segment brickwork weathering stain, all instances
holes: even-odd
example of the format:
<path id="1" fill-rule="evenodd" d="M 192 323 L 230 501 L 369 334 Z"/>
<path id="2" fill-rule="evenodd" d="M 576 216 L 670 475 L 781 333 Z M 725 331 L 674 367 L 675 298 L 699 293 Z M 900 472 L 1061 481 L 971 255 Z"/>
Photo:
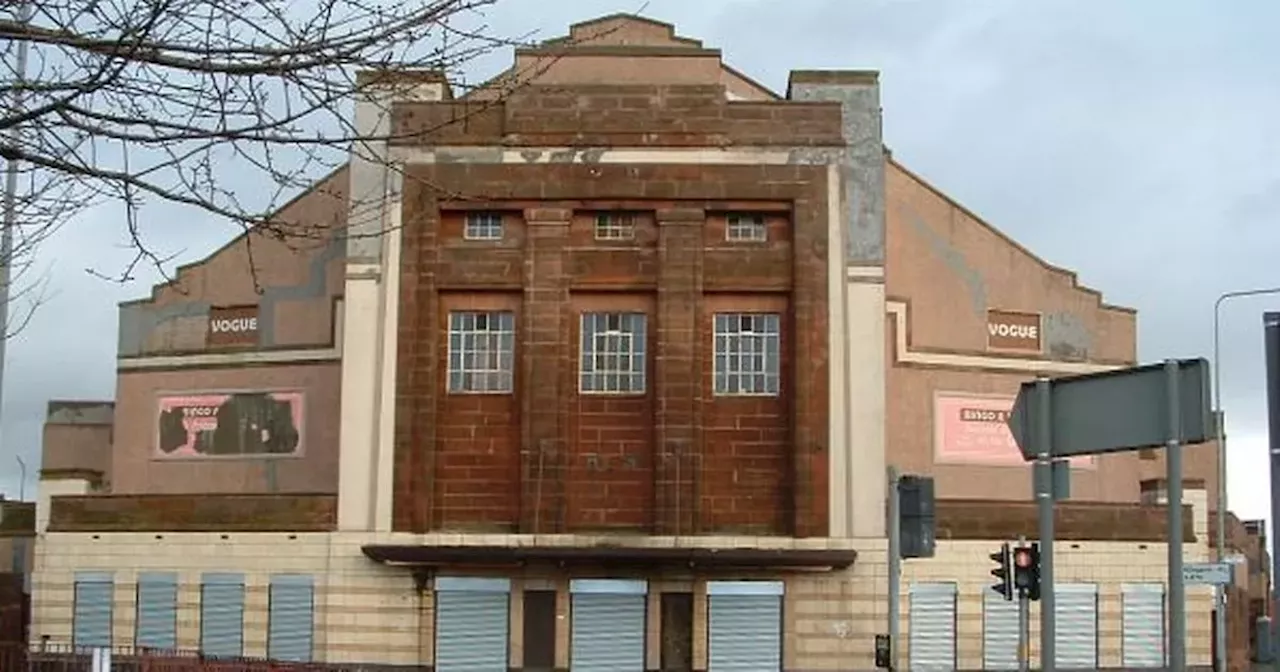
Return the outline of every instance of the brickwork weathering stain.
<path id="1" fill-rule="evenodd" d="M 826 534 L 826 169 L 792 166 L 435 164 L 414 166 L 406 180 L 406 220 L 401 304 L 395 514 L 395 529 L 586 530 Z M 711 392 L 711 326 L 715 311 L 763 311 L 782 315 L 781 388 L 778 397 L 715 397 Z M 509 395 L 444 394 L 449 312 L 463 309 L 511 310 L 517 323 L 515 390 Z M 577 375 L 581 315 L 586 311 L 637 311 L 647 316 L 648 383 L 642 394 L 600 396 L 580 393 Z M 723 213 L 762 207 L 772 212 L 774 237 L 742 254 L 713 239 L 723 235 Z M 627 242 L 595 241 L 589 232 L 594 212 L 620 210 L 642 213 L 635 238 Z M 468 208 L 504 211 L 503 241 L 488 244 L 461 239 L 460 222 Z M 504 197 L 480 203 L 442 201 L 417 183 Z"/>

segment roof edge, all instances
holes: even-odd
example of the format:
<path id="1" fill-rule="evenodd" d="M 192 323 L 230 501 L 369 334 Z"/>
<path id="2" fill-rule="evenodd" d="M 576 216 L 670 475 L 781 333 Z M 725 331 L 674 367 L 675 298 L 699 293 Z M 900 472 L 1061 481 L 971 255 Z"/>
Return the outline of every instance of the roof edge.
<path id="1" fill-rule="evenodd" d="M 886 162 L 893 165 L 919 184 L 971 218 L 976 222 L 996 235 L 1010 245 L 1031 258 L 1048 270 L 1068 277 L 1071 281 L 1073 289 L 1092 295 L 1102 309 L 1136 315 L 1138 310 L 1132 307 L 1109 303 L 1103 300 L 1103 293 L 1099 290 L 1079 283 L 1078 273 L 1051 263 L 1029 249 L 973 211 L 895 159 L 886 150 Z"/>

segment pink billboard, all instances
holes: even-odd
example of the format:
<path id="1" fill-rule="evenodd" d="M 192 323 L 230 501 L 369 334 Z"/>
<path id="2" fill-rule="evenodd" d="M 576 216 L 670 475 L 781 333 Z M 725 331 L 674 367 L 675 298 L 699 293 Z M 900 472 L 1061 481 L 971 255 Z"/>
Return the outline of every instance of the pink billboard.
<path id="1" fill-rule="evenodd" d="M 935 461 L 939 463 L 968 464 L 983 464 L 997 466 L 1020 466 L 1026 464 L 1007 424 L 1008 417 L 1015 400 L 1014 396 L 996 395 L 937 393 L 934 402 L 934 439 Z M 1093 457 L 1072 458 L 1072 468 L 1092 468 Z"/>
<path id="2" fill-rule="evenodd" d="M 295 391 L 211 393 L 180 396 L 162 396 L 158 400 L 157 439 L 157 456 L 166 459 L 213 457 L 256 457 L 297 455 L 302 451 L 303 393 Z"/>

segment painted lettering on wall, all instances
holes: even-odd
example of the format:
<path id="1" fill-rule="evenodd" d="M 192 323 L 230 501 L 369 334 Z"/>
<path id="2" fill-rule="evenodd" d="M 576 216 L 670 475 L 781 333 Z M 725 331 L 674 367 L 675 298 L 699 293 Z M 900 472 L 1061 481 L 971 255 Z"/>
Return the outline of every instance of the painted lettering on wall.
<path id="1" fill-rule="evenodd" d="M 934 410 L 934 444 L 935 462 L 942 464 L 972 464 L 998 466 L 1022 466 L 1026 464 L 1007 425 L 1007 421 L 1015 400 L 1014 395 L 989 395 L 966 393 L 939 392 L 935 395 Z M 1092 456 L 1072 459 L 1072 468 L 1090 468 L 1094 464 Z"/>
<path id="2" fill-rule="evenodd" d="M 1041 315 L 1037 313 L 997 310 L 988 310 L 987 329 L 988 348 L 993 350 L 1018 351 L 1037 353 L 1042 352 L 1042 336 Z"/>
<path id="3" fill-rule="evenodd" d="M 246 306 L 216 307 L 210 309 L 207 337 L 207 346 L 214 347 L 257 346 L 259 341 L 259 316 L 258 305 Z"/>
<path id="4" fill-rule="evenodd" d="M 302 449 L 303 392 L 255 391 L 230 393 L 201 393 L 179 396 L 165 396 L 158 399 L 157 440 L 157 458 L 288 456 L 298 454 Z"/>

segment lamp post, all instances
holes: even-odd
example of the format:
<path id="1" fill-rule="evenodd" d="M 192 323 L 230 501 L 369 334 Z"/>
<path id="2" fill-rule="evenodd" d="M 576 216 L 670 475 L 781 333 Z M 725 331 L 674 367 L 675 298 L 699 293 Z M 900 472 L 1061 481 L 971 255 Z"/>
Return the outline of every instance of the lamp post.
<path id="1" fill-rule="evenodd" d="M 20 473 L 19 494 L 19 502 L 25 502 L 25 486 L 27 478 L 27 466 L 24 460 L 19 456 L 14 456 L 19 466 Z"/>
<path id="2" fill-rule="evenodd" d="M 1217 494 L 1216 517 L 1217 521 L 1216 536 L 1216 562 L 1225 561 L 1227 499 L 1226 476 L 1226 441 L 1222 403 L 1220 336 L 1221 308 L 1226 301 L 1237 298 L 1280 294 L 1280 287 L 1233 291 L 1224 293 L 1216 299 L 1214 306 L 1213 349 L 1213 378 L 1215 431 L 1217 446 Z M 1216 668 L 1220 671 L 1226 671 L 1227 645 L 1225 597 L 1225 586 L 1215 586 Z"/>

